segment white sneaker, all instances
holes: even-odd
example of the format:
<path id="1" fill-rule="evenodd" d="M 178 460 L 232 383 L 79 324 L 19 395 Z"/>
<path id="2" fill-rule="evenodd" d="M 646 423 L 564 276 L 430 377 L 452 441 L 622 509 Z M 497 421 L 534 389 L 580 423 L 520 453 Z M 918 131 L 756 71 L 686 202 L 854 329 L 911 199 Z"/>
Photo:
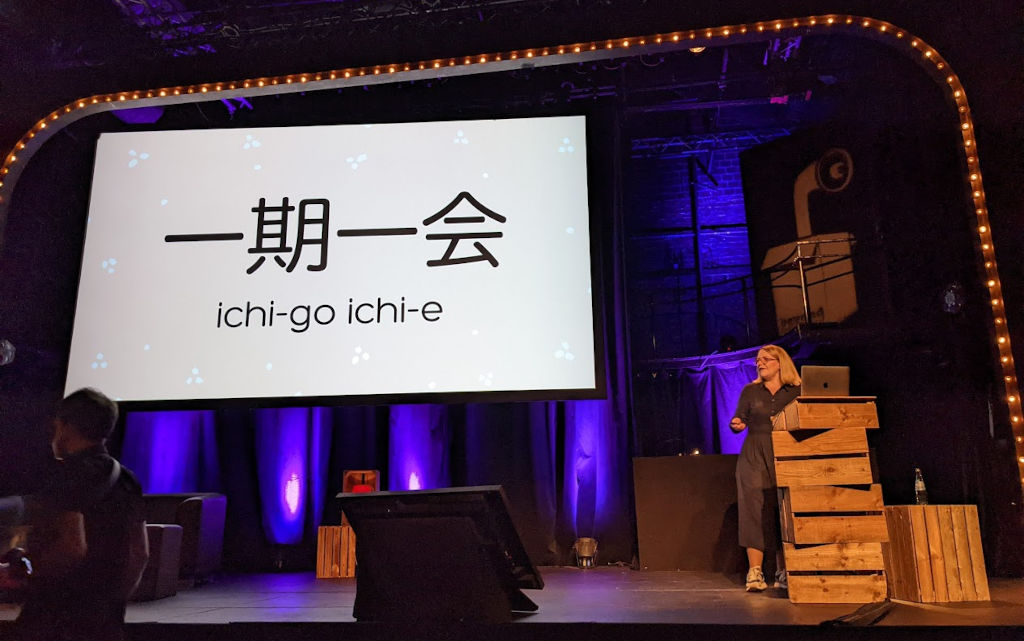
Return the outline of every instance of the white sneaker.
<path id="1" fill-rule="evenodd" d="M 761 567 L 756 566 L 750 568 L 746 576 L 746 591 L 751 592 L 759 592 L 764 590 L 768 587 L 763 574 Z"/>
<path id="2" fill-rule="evenodd" d="M 778 589 L 788 590 L 788 576 L 786 570 L 776 570 L 775 577 L 774 588 L 780 588 Z"/>

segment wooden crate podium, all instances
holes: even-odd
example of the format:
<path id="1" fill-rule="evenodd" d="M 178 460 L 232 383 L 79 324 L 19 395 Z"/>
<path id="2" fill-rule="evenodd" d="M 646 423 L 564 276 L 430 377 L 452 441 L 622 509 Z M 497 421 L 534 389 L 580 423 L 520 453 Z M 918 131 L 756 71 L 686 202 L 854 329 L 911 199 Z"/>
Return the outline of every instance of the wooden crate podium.
<path id="1" fill-rule="evenodd" d="M 774 418 L 772 436 L 780 498 L 780 519 L 790 601 L 796 603 L 866 603 L 882 601 L 888 596 L 882 543 L 888 540 L 881 486 L 875 482 L 869 458 L 866 430 L 879 428 L 875 397 L 798 397 Z"/>

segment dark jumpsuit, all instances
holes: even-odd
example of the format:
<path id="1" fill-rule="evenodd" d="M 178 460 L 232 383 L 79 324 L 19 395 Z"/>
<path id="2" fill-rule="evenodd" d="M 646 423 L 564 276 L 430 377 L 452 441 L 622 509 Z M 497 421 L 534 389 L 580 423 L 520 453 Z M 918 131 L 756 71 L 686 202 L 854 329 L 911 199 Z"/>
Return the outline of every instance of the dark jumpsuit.
<path id="1" fill-rule="evenodd" d="M 31 583 L 14 630 L 15 640 L 48 641 L 114 641 L 123 639 L 123 624 L 126 605 L 125 596 L 117 594 L 125 572 L 123 567 L 128 558 L 130 529 L 133 523 L 144 520 L 144 507 L 140 484 L 132 472 L 123 466 L 119 475 L 113 476 L 113 460 L 101 444 L 68 457 L 55 466 L 54 472 L 46 487 L 34 500 L 57 509 L 82 512 L 87 549 L 85 560 L 67 575 L 37 580 Z"/>
<path id="2" fill-rule="evenodd" d="M 734 415 L 747 425 L 747 434 L 740 452 L 736 469 L 736 477 L 738 500 L 738 538 L 740 547 L 762 550 L 774 549 L 778 542 L 778 505 L 774 457 L 771 436 L 771 418 L 799 395 L 800 386 L 784 385 L 773 396 L 762 383 L 750 383 L 743 388 Z"/>

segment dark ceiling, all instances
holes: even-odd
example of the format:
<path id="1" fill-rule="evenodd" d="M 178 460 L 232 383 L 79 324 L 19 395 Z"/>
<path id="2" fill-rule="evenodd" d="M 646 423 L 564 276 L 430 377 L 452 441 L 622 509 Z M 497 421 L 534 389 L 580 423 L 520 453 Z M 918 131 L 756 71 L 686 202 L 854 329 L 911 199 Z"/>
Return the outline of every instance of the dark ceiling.
<path id="1" fill-rule="evenodd" d="M 920 2 L 905 0 L 850 2 L 777 1 L 765 4 L 739 0 L 684 2 L 677 0 L 129 0 L 15 0 L 0 3 L 0 128 L 0 146 L 5 146 L 39 116 L 82 95 L 130 89 L 330 69 L 357 65 L 405 61 L 631 35 L 839 11 L 881 17 L 912 30 L 948 55 L 961 39 L 973 41 L 961 63 L 960 74 L 971 73 L 977 66 L 971 56 L 1011 54 L 1004 40 L 994 38 L 991 29 L 1013 30 L 1020 17 L 1010 2 L 985 3 L 986 12 L 966 0 L 936 0 L 922 14 Z"/>
<path id="2" fill-rule="evenodd" d="M 0 153 L 6 152 L 41 116 L 82 96 L 125 90 L 313 71 L 488 52 L 834 12 L 873 16 L 907 28 L 942 52 L 971 91 L 973 112 L 980 119 L 979 136 L 984 155 L 988 148 L 1010 156 L 1024 135 L 1020 9 L 1010 2 L 977 3 L 964 0 L 935 0 L 924 11 L 919 0 L 839 2 L 795 0 L 755 3 L 748 0 L 689 1 L 673 0 L 76 0 L 17 0 L 0 2 Z M 694 103 L 741 106 L 743 100 L 804 91 L 827 92 L 835 81 L 856 82 L 858 69 L 845 65 L 842 51 L 805 44 L 798 57 L 772 69 L 760 62 L 766 43 L 708 52 L 684 65 L 677 78 L 648 73 L 645 87 L 634 87 L 626 107 L 646 124 L 684 113 L 691 122 L 702 117 L 709 128 L 729 129 L 728 119 L 692 114 Z M 601 70 L 565 91 L 571 99 L 600 89 Z M 1012 166 L 1005 184 L 1019 195 L 1021 168 Z"/>

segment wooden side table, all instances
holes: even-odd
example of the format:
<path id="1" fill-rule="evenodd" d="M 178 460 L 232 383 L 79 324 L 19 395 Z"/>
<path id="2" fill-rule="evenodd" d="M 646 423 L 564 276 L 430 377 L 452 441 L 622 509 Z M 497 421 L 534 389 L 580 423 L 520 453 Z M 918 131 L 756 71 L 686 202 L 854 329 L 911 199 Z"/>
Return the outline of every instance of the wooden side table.
<path id="1" fill-rule="evenodd" d="M 977 509 L 975 505 L 904 505 L 884 507 L 890 541 L 882 545 L 890 591 L 892 598 L 920 602 L 990 601 Z"/>

